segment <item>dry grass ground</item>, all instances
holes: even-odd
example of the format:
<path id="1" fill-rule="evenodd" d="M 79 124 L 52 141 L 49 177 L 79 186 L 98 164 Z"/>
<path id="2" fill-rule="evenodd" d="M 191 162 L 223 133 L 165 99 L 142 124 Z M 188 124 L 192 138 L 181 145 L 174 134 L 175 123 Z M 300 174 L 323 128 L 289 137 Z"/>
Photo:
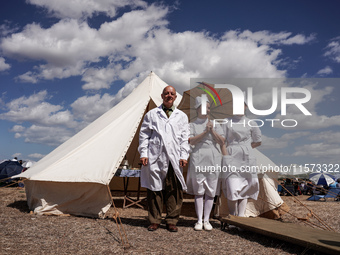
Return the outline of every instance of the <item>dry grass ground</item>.
<path id="1" fill-rule="evenodd" d="M 148 224 L 146 220 L 147 211 L 137 207 L 122 209 L 122 199 L 118 198 L 115 201 L 118 210 L 131 247 L 127 249 L 123 249 L 116 224 L 112 219 L 95 219 L 82 217 L 38 216 L 30 213 L 27 204 L 24 190 L 16 188 L 0 188 L 0 254 L 128 254 L 321 254 L 303 247 L 246 231 L 242 232 L 235 230 L 220 230 L 220 223 L 216 220 L 211 221 L 214 228 L 211 232 L 196 232 L 192 229 L 196 219 L 195 215 L 193 199 L 186 199 L 184 204 L 181 218 L 178 226 L 180 231 L 176 233 L 169 233 L 164 227 L 154 232 L 147 231 Z M 338 232 L 340 232 L 340 223 L 339 218 L 340 202 L 322 202 L 306 201 L 306 196 L 299 196 L 300 200 L 315 212 Z M 291 207 L 291 211 L 299 217 L 303 217 L 307 214 L 306 210 L 299 206 L 289 197 L 284 197 L 285 202 Z M 283 221 L 302 224 L 289 215 L 284 215 Z"/>

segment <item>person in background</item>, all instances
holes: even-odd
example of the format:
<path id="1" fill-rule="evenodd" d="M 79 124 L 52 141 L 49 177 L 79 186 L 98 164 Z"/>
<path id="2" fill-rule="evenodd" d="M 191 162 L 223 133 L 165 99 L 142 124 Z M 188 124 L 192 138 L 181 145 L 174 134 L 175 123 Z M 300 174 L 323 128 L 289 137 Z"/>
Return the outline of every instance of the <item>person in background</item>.
<path id="1" fill-rule="evenodd" d="M 308 181 L 307 184 L 307 188 L 306 195 L 313 195 L 313 192 L 314 186 L 311 181 Z"/>
<path id="2" fill-rule="evenodd" d="M 236 115 L 229 119 L 227 124 L 222 126 L 226 140 L 226 149 L 222 149 L 222 165 L 227 167 L 230 170 L 227 174 L 222 184 L 224 194 L 228 202 L 228 207 L 230 214 L 242 217 L 244 217 L 248 198 L 257 199 L 259 192 L 259 186 L 256 168 L 256 158 L 254 154 L 253 149 L 261 145 L 261 132 L 256 123 L 252 122 L 244 115 Z M 241 169 L 247 169 L 250 171 L 241 171 Z M 245 109 L 246 110 L 247 106 L 245 102 Z M 247 124 L 251 122 L 251 126 Z M 230 171 L 234 169 L 237 171 Z"/>
<path id="3" fill-rule="evenodd" d="M 211 172 L 208 170 L 211 166 L 215 167 L 215 165 L 221 163 L 221 156 L 220 145 L 224 144 L 223 131 L 219 124 L 213 127 L 213 123 L 209 120 L 210 104 L 208 101 L 202 101 L 202 97 L 196 97 L 195 104 L 195 108 L 197 112 L 197 119 L 193 122 L 189 124 L 190 130 L 190 136 L 189 141 L 193 148 L 190 156 L 189 167 L 186 184 L 188 188 L 187 193 L 190 194 L 195 195 L 195 208 L 198 219 L 194 227 L 194 230 L 199 231 L 203 229 L 209 231 L 213 229 L 209 221 L 210 215 L 213 206 L 216 190 L 219 196 L 219 190 L 218 186 L 219 180 L 219 171 Z M 202 115 L 202 104 L 206 104 L 207 110 L 206 114 Z M 203 212 L 204 214 L 204 221 L 203 218 Z"/>
<path id="4" fill-rule="evenodd" d="M 303 180 L 300 184 L 300 188 L 302 195 L 306 195 L 307 190 L 307 186 Z"/>
<path id="5" fill-rule="evenodd" d="M 285 182 L 285 186 L 284 184 L 285 189 L 284 194 L 287 196 L 295 196 L 297 195 L 296 190 L 296 188 L 292 179 L 288 178 L 287 178 Z"/>
<path id="6" fill-rule="evenodd" d="M 294 184 L 294 189 L 295 195 L 301 195 L 302 193 L 300 188 L 299 183 L 298 181 L 294 181 L 294 182 L 293 186 Z"/>
<path id="7" fill-rule="evenodd" d="M 148 218 L 151 224 L 148 228 L 149 231 L 154 231 L 158 229 L 162 220 L 163 203 L 166 205 L 167 214 L 165 218 L 166 224 L 166 228 L 171 232 L 179 231 L 176 225 L 179 219 L 183 200 L 183 190 L 186 190 L 186 184 L 182 173 L 184 165 L 186 166 L 190 148 L 188 143 L 189 133 L 189 129 L 188 118 L 185 113 L 176 108 L 173 104 L 177 97 L 175 88 L 171 86 L 166 86 L 161 95 L 163 102 L 160 106 L 149 111 L 145 116 L 140 130 L 138 150 L 140 154 L 140 160 L 142 164 L 141 173 L 141 186 L 147 188 L 148 214 Z"/>

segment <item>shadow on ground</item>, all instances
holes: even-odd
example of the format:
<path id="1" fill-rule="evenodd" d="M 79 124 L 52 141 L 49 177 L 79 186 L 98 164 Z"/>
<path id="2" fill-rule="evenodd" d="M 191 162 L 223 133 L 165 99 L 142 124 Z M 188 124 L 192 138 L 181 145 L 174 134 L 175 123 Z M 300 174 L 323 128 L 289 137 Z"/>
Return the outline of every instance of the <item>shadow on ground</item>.
<path id="1" fill-rule="evenodd" d="M 7 205 L 7 207 L 9 207 L 17 209 L 21 212 L 25 213 L 29 213 L 30 211 L 26 200 L 19 200 L 21 201 L 16 201 Z"/>

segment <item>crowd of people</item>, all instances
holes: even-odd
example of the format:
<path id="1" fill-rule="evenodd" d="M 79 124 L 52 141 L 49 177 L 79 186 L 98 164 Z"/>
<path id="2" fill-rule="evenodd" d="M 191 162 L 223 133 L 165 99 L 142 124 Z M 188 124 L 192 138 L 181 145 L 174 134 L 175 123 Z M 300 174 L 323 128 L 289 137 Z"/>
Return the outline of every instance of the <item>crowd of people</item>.
<path id="1" fill-rule="evenodd" d="M 209 120 L 210 103 L 200 97 L 195 98 L 196 120 L 190 123 L 186 114 L 173 105 L 177 97 L 175 87 L 167 86 L 163 91 L 161 95 L 163 102 L 159 107 L 151 110 L 145 115 L 140 131 L 138 150 L 140 154 L 140 160 L 142 164 L 141 175 L 141 186 L 147 188 L 149 231 L 154 231 L 158 229 L 162 221 L 163 204 L 166 208 L 166 228 L 171 232 L 178 232 L 176 225 L 180 215 L 183 199 L 183 190 L 195 196 L 195 207 L 197 219 L 194 229 L 198 231 L 203 229 L 209 231 L 213 229 L 209 221 L 215 195 L 220 195 L 221 189 L 227 199 L 230 213 L 237 216 L 244 216 L 248 199 L 251 198 L 256 200 L 259 192 L 258 174 L 247 171 L 243 172 L 239 171 L 241 167 L 249 167 L 256 166 L 256 159 L 254 155 L 253 148 L 261 145 L 261 132 L 257 125 L 250 126 L 243 124 L 249 122 L 245 115 L 234 116 L 226 125 L 219 125 Z M 208 171 L 210 167 L 217 165 L 229 170 L 224 172 Z M 189 163 L 187 178 L 186 182 L 183 175 L 183 168 Z M 202 106 L 206 109 L 205 115 Z M 190 153 L 190 162 L 187 161 Z M 246 102 L 243 107 L 247 108 Z"/>
<path id="2" fill-rule="evenodd" d="M 321 195 L 325 195 L 330 188 L 340 188 L 340 178 L 328 185 L 315 185 L 312 181 L 308 180 L 303 180 L 288 178 L 287 178 L 283 180 L 282 181 L 278 188 L 278 191 L 280 195 L 287 196 L 309 195 L 311 196 L 316 194 Z"/>

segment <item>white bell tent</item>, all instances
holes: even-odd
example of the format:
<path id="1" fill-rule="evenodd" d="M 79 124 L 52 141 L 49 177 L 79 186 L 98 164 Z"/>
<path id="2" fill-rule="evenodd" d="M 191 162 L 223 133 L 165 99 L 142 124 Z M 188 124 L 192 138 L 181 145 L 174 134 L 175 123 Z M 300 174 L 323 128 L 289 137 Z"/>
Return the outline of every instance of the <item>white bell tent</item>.
<path id="1" fill-rule="evenodd" d="M 103 217 L 110 207 L 112 203 L 109 185 L 122 161 L 126 157 L 132 167 L 137 168 L 139 161 L 139 154 L 137 150 L 139 129 L 143 117 L 146 112 L 162 103 L 161 94 L 167 84 L 155 74 L 151 72 L 145 80 L 139 85 L 122 101 L 39 161 L 28 170 L 14 177 L 26 178 L 25 185 L 29 208 L 38 214 L 70 214 L 94 217 Z M 180 102 L 182 97 L 178 94 L 176 102 Z"/>

